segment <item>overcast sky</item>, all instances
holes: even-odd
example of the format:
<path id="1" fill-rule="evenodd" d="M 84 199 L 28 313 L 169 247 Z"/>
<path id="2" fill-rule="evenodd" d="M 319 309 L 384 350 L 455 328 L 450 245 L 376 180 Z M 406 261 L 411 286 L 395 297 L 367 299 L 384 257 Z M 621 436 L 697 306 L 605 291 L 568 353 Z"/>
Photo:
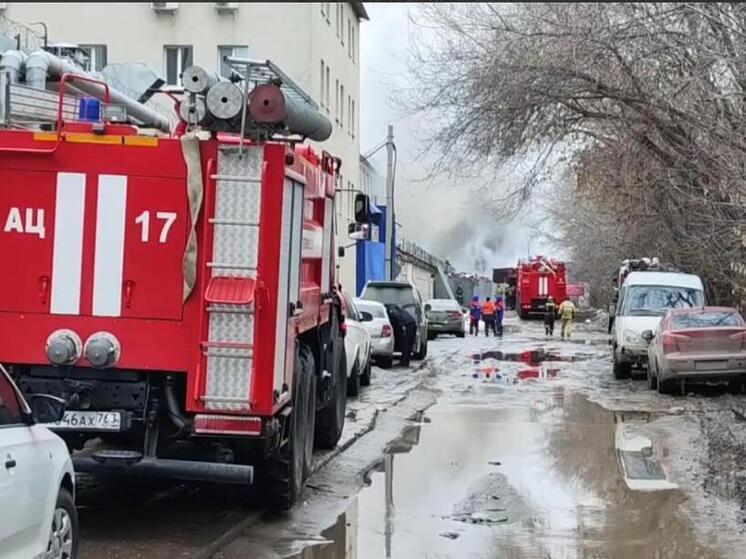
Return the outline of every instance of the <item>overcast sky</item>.
<path id="1" fill-rule="evenodd" d="M 437 256 L 450 259 L 459 268 L 465 271 L 491 272 L 491 268 L 512 265 L 520 257 L 525 258 L 527 251 L 548 253 L 539 240 L 529 241 L 529 228 L 522 219 L 519 224 L 502 224 L 482 209 L 483 196 L 474 192 L 476 184 L 448 177 L 440 177 L 434 181 L 424 182 L 425 164 L 417 160 L 417 129 L 421 125 L 416 116 L 403 114 L 392 98 L 392 92 L 406 85 L 407 72 L 405 62 L 410 33 L 409 13 L 416 15 L 416 6 L 412 4 L 365 2 L 371 20 L 361 25 L 361 152 L 366 153 L 385 139 L 388 123 L 393 124 L 399 158 L 396 177 L 396 201 L 397 221 L 402 224 L 398 236 L 418 243 Z M 494 177 L 483 177 L 479 182 L 480 186 L 494 178 L 495 189 L 500 189 L 512 177 L 501 172 Z M 385 150 L 381 150 L 372 160 L 379 171 L 385 175 L 386 165 Z"/>

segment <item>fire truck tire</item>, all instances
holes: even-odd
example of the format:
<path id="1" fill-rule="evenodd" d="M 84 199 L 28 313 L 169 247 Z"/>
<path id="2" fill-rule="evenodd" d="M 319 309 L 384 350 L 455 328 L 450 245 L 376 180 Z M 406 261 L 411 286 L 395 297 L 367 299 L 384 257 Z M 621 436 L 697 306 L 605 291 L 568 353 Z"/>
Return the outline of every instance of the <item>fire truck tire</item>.
<path id="1" fill-rule="evenodd" d="M 266 499 L 268 508 L 276 510 L 289 510 L 301 496 L 304 478 L 305 446 L 307 439 L 312 437 L 311 432 L 307 430 L 307 404 L 309 396 L 310 382 L 311 377 L 306 374 L 307 370 L 303 363 L 303 353 L 302 346 L 296 355 L 294 371 L 294 385 L 292 405 L 292 411 L 288 419 L 287 439 L 281 447 L 267 458 L 263 470 L 265 478 L 263 485 L 266 490 Z"/>
<path id="2" fill-rule="evenodd" d="M 304 432 L 304 458 L 303 469 L 304 479 L 308 478 L 310 474 L 314 448 L 314 437 L 316 418 L 315 400 L 316 390 L 315 359 L 312 351 L 307 345 L 302 345 L 299 352 L 303 376 L 304 398 L 304 411 L 305 415 L 304 420 L 305 425 Z"/>
<path id="3" fill-rule="evenodd" d="M 527 310 L 521 310 L 520 313 L 520 319 L 523 320 L 528 320 L 529 316 L 529 314 Z"/>
<path id="4" fill-rule="evenodd" d="M 346 408 L 346 392 L 347 388 L 346 357 L 343 338 L 335 338 L 326 351 L 329 365 L 332 385 L 331 390 L 333 396 L 330 402 L 316 414 L 315 439 L 316 447 L 323 449 L 331 449 L 335 448 L 341 436 L 344 425 Z"/>
<path id="5" fill-rule="evenodd" d="M 347 387 L 346 391 L 348 397 L 356 397 L 359 395 L 361 386 L 361 379 L 359 359 L 358 359 L 353 366 L 353 368 L 349 378 L 347 380 Z"/>

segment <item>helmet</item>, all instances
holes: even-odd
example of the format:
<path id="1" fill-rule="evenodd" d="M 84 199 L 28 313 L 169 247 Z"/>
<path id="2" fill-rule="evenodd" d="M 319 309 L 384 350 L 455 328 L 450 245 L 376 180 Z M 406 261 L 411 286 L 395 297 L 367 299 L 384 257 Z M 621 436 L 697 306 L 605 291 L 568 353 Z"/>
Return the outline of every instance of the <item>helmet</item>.
<path id="1" fill-rule="evenodd" d="M 477 302 L 479 300 L 479 296 L 478 295 L 474 295 L 472 298 L 472 299 L 473 302 Z"/>

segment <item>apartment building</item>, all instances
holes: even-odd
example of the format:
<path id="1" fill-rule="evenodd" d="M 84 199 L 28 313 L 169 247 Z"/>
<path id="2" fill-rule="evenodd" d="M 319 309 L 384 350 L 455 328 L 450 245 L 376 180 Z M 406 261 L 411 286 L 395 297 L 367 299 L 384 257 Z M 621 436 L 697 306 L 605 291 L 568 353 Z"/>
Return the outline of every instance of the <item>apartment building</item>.
<path id="1" fill-rule="evenodd" d="M 143 62 L 157 70 L 169 85 L 178 87 L 181 73 L 188 65 L 197 64 L 225 75 L 231 70 L 222 62 L 224 55 L 229 55 L 272 60 L 313 97 L 334 124 L 334 132 L 322 148 L 342 158 L 338 216 L 339 243 L 347 244 L 347 225 L 352 219 L 354 192 L 360 189 L 359 136 L 360 65 L 359 54 L 360 23 L 368 17 L 362 2 L 330 3 L 153 2 L 149 3 L 33 3 L 7 2 L 0 15 L 20 25 L 42 22 L 46 23 L 50 43 L 74 43 L 88 48 L 91 70 L 101 69 L 109 62 Z M 355 278 L 355 251 L 347 251 L 346 257 L 338 261 L 342 285 L 353 286 Z"/>

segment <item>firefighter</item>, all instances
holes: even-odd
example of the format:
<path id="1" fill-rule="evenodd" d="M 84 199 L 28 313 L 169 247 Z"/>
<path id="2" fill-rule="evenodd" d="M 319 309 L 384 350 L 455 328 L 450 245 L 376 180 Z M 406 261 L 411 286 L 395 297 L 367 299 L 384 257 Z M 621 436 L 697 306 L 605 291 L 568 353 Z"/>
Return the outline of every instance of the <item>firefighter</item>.
<path id="1" fill-rule="evenodd" d="M 546 309 L 544 318 L 545 334 L 550 337 L 554 335 L 553 334 L 554 326 L 557 315 L 557 309 L 556 304 L 552 296 L 550 295 L 547 300 L 546 305 Z"/>
<path id="2" fill-rule="evenodd" d="M 488 338 L 491 329 L 497 337 L 497 332 L 495 323 L 496 315 L 496 308 L 490 297 L 486 297 L 485 303 L 482 306 L 481 310 L 482 318 L 485 324 L 485 334 Z"/>
<path id="3" fill-rule="evenodd" d="M 472 298 L 470 309 L 470 330 L 469 328 L 470 335 L 478 336 L 479 327 L 479 323 L 481 318 L 481 306 L 479 302 L 479 298 L 476 294 Z"/>
<path id="4" fill-rule="evenodd" d="M 505 307 L 504 301 L 502 296 L 498 294 L 495 299 L 496 315 L 496 335 L 502 337 L 503 335 L 503 322 Z"/>
<path id="5" fill-rule="evenodd" d="M 394 335 L 395 345 L 395 349 L 401 352 L 400 366 L 409 366 L 411 355 L 415 345 L 417 324 L 413 316 L 399 305 L 393 304 L 386 305 Z"/>
<path id="6" fill-rule="evenodd" d="M 566 299 L 561 304 L 558 311 L 561 321 L 561 338 L 570 338 L 572 326 L 572 322 L 576 315 L 576 310 L 575 306 L 570 299 Z"/>

